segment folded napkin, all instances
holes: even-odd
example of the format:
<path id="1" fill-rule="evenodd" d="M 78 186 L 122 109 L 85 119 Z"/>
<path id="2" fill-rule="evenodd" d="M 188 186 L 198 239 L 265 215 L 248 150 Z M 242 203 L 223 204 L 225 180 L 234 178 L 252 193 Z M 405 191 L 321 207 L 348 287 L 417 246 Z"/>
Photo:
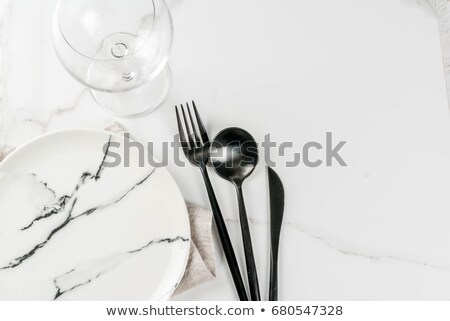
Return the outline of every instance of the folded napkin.
<path id="1" fill-rule="evenodd" d="M 448 0 L 427 0 L 435 11 L 438 19 L 439 30 L 441 42 L 441 47 L 442 51 L 444 68 L 446 80 L 448 104 L 450 108 L 450 4 Z"/>
<path id="2" fill-rule="evenodd" d="M 190 248 L 188 260 L 185 272 L 173 296 L 195 287 L 199 285 L 215 279 L 215 254 L 214 245 L 211 228 L 212 222 L 212 215 L 211 211 L 188 202 L 186 202 L 190 222 L 191 238 Z M 116 122 L 104 129 L 110 132 L 121 134 L 125 133 L 125 129 Z M 14 147 L 0 144 L 0 162 L 10 153 L 14 150 Z"/>

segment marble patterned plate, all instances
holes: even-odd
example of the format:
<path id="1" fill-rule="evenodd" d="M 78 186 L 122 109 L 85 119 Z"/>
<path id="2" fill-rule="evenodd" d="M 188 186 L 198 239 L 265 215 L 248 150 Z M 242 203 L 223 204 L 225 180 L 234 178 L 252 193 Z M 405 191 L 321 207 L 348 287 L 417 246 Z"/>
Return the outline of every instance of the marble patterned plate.
<path id="1" fill-rule="evenodd" d="M 17 149 L 0 164 L 0 300 L 148 300 L 167 299 L 174 291 L 184 272 L 189 251 L 190 230 L 185 202 L 175 182 L 166 169 L 149 165 L 147 154 L 140 154 L 138 148 L 132 147 L 128 153 L 122 136 L 101 131 L 75 129 L 55 132 L 44 135 Z"/>

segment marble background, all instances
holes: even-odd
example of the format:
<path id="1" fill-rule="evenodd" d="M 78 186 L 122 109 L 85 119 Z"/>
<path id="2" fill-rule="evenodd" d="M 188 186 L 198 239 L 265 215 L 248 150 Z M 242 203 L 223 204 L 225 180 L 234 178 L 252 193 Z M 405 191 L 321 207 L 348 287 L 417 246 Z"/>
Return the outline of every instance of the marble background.
<path id="1" fill-rule="evenodd" d="M 239 126 L 249 130 L 260 142 L 268 132 L 275 142 L 292 141 L 295 149 L 283 156 L 273 155 L 286 190 L 286 220 L 281 241 L 280 300 L 427 300 L 450 299 L 450 139 L 450 126 L 437 16 L 427 1 L 403 0 L 371 0 L 277 1 L 259 0 L 241 1 L 173 0 L 169 3 L 173 15 L 175 31 L 174 48 L 170 59 L 173 81 L 169 96 L 161 107 L 147 117 L 130 120 L 119 120 L 139 141 L 154 142 L 156 157 L 163 158 L 162 142 L 172 142 L 177 129 L 173 106 L 194 98 L 211 135 L 228 126 Z M 70 77 L 59 63 L 52 48 L 51 21 L 55 0 L 2 0 L 0 4 L 0 142 L 16 146 L 47 131 L 69 127 L 103 128 L 114 120 L 96 106 L 88 91 Z M 269 260 L 267 185 L 264 166 L 260 166 L 244 186 L 262 292 L 266 298 Z M 349 166 L 287 168 L 284 163 L 309 140 L 324 143 L 326 131 L 331 131 L 336 141 L 347 140 L 341 154 Z M 232 300 L 236 298 L 223 256 L 218 253 L 218 279 L 174 298 L 182 300 Z M 178 167 L 172 162 L 173 150 L 168 150 L 169 169 L 188 200 L 208 207 L 208 200 L 198 170 L 190 166 Z M 232 185 L 211 175 L 241 263 L 243 259 L 235 196 Z"/>

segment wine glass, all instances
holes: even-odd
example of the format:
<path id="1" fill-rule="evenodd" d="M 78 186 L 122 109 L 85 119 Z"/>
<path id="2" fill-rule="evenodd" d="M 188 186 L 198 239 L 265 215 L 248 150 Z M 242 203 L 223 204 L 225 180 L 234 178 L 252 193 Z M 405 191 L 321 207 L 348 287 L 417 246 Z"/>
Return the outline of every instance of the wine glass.
<path id="1" fill-rule="evenodd" d="M 100 106 L 113 115 L 123 117 L 137 117 L 148 113 L 162 103 L 168 91 L 170 80 L 170 75 L 167 63 L 169 53 L 172 45 L 173 29 L 170 13 L 165 0 L 59 0 L 53 17 L 53 37 L 56 53 L 66 70 L 78 81 L 90 88 L 91 94 Z"/>

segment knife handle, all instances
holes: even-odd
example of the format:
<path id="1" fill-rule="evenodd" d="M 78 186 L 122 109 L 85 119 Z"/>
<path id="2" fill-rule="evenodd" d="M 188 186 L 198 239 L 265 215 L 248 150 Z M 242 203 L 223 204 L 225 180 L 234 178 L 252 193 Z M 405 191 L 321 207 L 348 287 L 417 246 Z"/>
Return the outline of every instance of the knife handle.
<path id="1" fill-rule="evenodd" d="M 210 202 L 216 225 L 221 242 L 224 252 L 235 286 L 236 290 L 241 301 L 248 301 L 248 297 L 246 292 L 241 274 L 230 238 L 219 206 L 212 186 L 207 171 L 207 167 L 200 167 L 204 180 Z"/>
<path id="2" fill-rule="evenodd" d="M 273 249 L 274 244 L 271 244 L 270 267 L 269 288 L 269 301 L 278 301 L 278 245 L 275 251 L 274 247 Z"/>

